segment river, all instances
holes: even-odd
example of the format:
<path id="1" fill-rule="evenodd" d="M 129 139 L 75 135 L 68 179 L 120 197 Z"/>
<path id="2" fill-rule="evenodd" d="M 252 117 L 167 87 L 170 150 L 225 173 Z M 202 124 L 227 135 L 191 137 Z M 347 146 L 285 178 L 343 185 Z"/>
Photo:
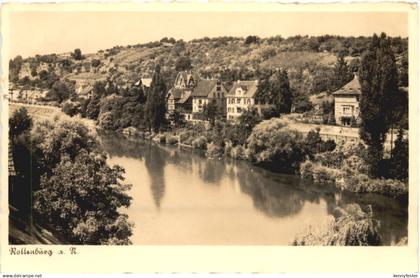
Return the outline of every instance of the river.
<path id="1" fill-rule="evenodd" d="M 133 244 L 148 245 L 288 245 L 294 236 L 310 225 L 316 225 L 332 217 L 333 210 L 338 206 L 355 203 L 365 207 L 371 204 L 375 218 L 380 221 L 384 245 L 394 244 L 407 234 L 408 213 L 407 202 L 375 194 L 356 194 L 340 192 L 330 187 L 318 186 L 303 180 L 296 176 L 276 174 L 242 161 L 209 160 L 205 156 L 187 150 L 169 146 L 160 146 L 149 142 L 128 140 L 122 137 L 101 136 L 101 146 L 109 155 L 109 163 L 113 165 L 117 164 L 125 168 L 126 182 L 133 185 L 129 193 L 133 198 L 131 206 L 123 211 L 135 225 L 131 239 Z"/>

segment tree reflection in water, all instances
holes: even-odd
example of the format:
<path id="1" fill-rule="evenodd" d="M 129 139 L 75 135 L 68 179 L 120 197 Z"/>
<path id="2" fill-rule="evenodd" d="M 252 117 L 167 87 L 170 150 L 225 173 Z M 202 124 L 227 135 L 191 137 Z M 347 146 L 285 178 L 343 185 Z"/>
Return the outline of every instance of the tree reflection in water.
<path id="1" fill-rule="evenodd" d="M 407 200 L 400 201 L 387 197 L 374 194 L 363 194 L 343 193 L 331 186 L 314 185 L 312 182 L 303 180 L 296 176 L 276 174 L 243 161 L 215 160 L 210 160 L 203 155 L 188 149 L 184 149 L 171 146 L 156 145 L 146 141 L 132 141 L 114 135 L 110 137 L 101 136 L 100 140 L 103 148 L 110 156 L 134 158 L 140 160 L 146 168 L 146 173 L 150 178 L 150 186 L 153 204 L 158 210 L 161 206 L 166 191 L 165 176 L 165 166 L 170 165 L 187 177 L 197 177 L 203 182 L 198 182 L 192 186 L 222 185 L 237 186 L 239 190 L 234 193 L 246 194 L 250 198 L 255 209 L 267 216 L 274 218 L 283 218 L 289 216 L 297 215 L 302 212 L 306 204 L 323 204 L 327 214 L 333 215 L 336 208 L 357 202 L 364 210 L 367 205 L 372 207 L 374 218 L 381 221 L 381 233 L 384 237 L 384 244 L 395 242 L 407 235 L 408 211 Z M 173 171 L 169 167 L 167 171 Z"/>
<path id="2" fill-rule="evenodd" d="M 319 203 L 321 196 L 315 194 L 311 194 L 303 190 L 300 190 L 295 187 L 291 189 L 290 184 L 295 184 L 295 181 L 289 181 L 289 183 L 281 182 L 264 177 L 257 169 L 253 169 L 246 167 L 237 167 L 237 178 L 240 185 L 241 191 L 248 195 L 252 198 L 254 206 L 269 216 L 274 217 L 283 217 L 296 214 L 300 212 L 306 202 L 314 202 Z M 293 177 L 289 177 L 289 179 L 293 179 Z"/>
<path id="3" fill-rule="evenodd" d="M 145 149 L 145 153 L 144 155 L 145 161 L 145 165 L 148 171 L 150 179 L 150 186 L 152 193 L 155 205 L 157 209 L 160 209 L 161 203 L 165 193 L 165 183 L 164 170 L 166 163 L 165 157 L 163 157 L 162 151 L 159 147 L 154 145 L 151 143 L 149 147 Z"/>

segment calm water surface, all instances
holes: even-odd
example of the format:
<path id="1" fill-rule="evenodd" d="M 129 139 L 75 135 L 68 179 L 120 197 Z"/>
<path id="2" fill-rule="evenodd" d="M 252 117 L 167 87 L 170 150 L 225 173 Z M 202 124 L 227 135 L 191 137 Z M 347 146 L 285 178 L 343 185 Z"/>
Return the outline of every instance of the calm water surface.
<path id="1" fill-rule="evenodd" d="M 135 142 L 121 137 L 101 136 L 101 145 L 110 157 L 110 163 L 120 165 L 126 169 L 126 182 L 133 185 L 130 194 L 133 198 L 132 205 L 124 211 L 135 224 L 132 239 L 133 244 L 170 245 L 184 244 L 217 245 L 287 245 L 303 229 L 308 225 L 315 225 L 332 217 L 333 209 L 344 204 L 356 203 L 364 207 L 368 205 L 372 206 L 375 218 L 380 220 L 384 244 L 389 245 L 407 235 L 407 203 L 375 194 L 358 195 L 338 192 L 331 188 L 320 187 L 304 181 L 295 176 L 276 174 L 254 166 L 247 162 L 210 160 L 189 150 L 166 146 L 160 146 L 147 142 Z"/>

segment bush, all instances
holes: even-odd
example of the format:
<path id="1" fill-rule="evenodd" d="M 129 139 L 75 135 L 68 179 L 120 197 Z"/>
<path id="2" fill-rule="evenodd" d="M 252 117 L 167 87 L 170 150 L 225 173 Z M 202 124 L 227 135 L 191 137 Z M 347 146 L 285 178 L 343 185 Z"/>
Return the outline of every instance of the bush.
<path id="1" fill-rule="evenodd" d="M 192 145 L 194 149 L 205 150 L 207 149 L 207 140 L 205 136 L 200 136 L 192 141 Z"/>
<path id="2" fill-rule="evenodd" d="M 331 219 L 325 225 L 310 226 L 301 234 L 296 236 L 291 244 L 297 246 L 376 246 L 381 244 L 381 236 L 379 232 L 379 221 L 373 219 L 371 211 L 365 212 L 356 204 L 351 204 L 341 208 L 337 208 L 334 210 L 335 220 Z"/>
<path id="3" fill-rule="evenodd" d="M 191 144 L 192 141 L 188 140 L 191 138 L 192 138 L 193 134 L 191 131 L 185 131 L 180 133 L 180 143 L 192 145 Z M 186 142 L 188 141 L 189 143 Z"/>
<path id="4" fill-rule="evenodd" d="M 208 157 L 213 158 L 217 158 L 222 156 L 223 154 L 224 149 L 220 146 L 217 145 L 212 142 L 207 145 L 207 151 L 206 153 Z"/>
<path id="5" fill-rule="evenodd" d="M 251 161 L 264 166 L 275 171 L 287 173 L 292 173 L 299 169 L 299 165 L 305 158 L 305 146 L 304 139 L 300 132 L 288 129 L 284 121 L 277 119 L 272 119 L 270 120 L 264 121 L 256 126 L 247 140 L 247 156 Z"/>
<path id="6" fill-rule="evenodd" d="M 63 112 L 71 117 L 72 117 L 79 113 L 79 109 L 78 105 L 73 102 L 69 102 L 69 100 L 67 103 L 66 101 L 62 107 L 62 110 Z"/>
<path id="7" fill-rule="evenodd" d="M 167 140 L 166 139 L 166 135 L 164 134 L 157 134 L 152 140 L 155 142 L 163 144 L 166 144 Z"/>
<path id="8" fill-rule="evenodd" d="M 233 146 L 232 142 L 230 141 L 226 141 L 225 144 L 225 148 L 224 150 L 225 156 L 234 159 L 241 160 L 245 160 L 246 158 L 246 151 L 244 147 L 240 145 Z"/>

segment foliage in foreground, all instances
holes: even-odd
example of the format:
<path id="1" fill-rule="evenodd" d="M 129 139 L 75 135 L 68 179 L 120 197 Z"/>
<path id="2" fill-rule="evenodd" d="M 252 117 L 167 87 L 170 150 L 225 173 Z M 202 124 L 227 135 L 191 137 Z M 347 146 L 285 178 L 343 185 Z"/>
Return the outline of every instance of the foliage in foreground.
<path id="1" fill-rule="evenodd" d="M 344 208 L 336 208 L 334 212 L 336 218 L 323 225 L 310 226 L 301 234 L 296 236 L 291 244 L 297 246 L 376 246 L 381 244 L 381 236 L 379 232 L 379 222 L 372 218 L 371 212 L 366 213 L 356 204 L 346 205 Z"/>
<path id="2" fill-rule="evenodd" d="M 15 203 L 17 210 L 31 212 L 25 208 L 33 204 L 34 216 L 38 224 L 49 228 L 53 234 L 57 234 L 67 242 L 71 244 L 130 244 L 129 238 L 132 230 L 132 224 L 127 220 L 127 216 L 117 211 L 122 207 L 130 206 L 131 199 L 126 193 L 130 186 L 123 183 L 123 176 L 124 170 L 118 166 L 109 167 L 106 162 L 106 155 L 102 152 L 98 151 L 95 136 L 90 133 L 87 127 L 77 120 L 64 120 L 46 121 L 38 123 L 31 129 L 31 118 L 22 110 L 17 110 L 10 119 L 14 127 L 12 133 L 12 147 L 17 176 L 16 181 L 16 186 L 22 192 L 28 192 L 27 197 L 10 195 L 13 201 L 17 196 L 19 201 Z"/>
<path id="3" fill-rule="evenodd" d="M 131 198 L 124 193 L 131 187 L 122 183 L 124 170 L 119 166 L 109 167 L 106 163 L 106 154 L 88 153 L 84 150 L 76 156 L 74 162 L 67 158 L 63 159 L 53 171 L 53 175 L 49 177 L 45 174 L 41 179 L 41 189 L 34 193 L 34 207 L 37 213 L 52 227 L 66 238 L 70 242 L 80 244 L 128 244 L 132 226 L 127 220 L 127 215 L 121 214 L 116 210 L 121 207 L 129 207 Z"/>

